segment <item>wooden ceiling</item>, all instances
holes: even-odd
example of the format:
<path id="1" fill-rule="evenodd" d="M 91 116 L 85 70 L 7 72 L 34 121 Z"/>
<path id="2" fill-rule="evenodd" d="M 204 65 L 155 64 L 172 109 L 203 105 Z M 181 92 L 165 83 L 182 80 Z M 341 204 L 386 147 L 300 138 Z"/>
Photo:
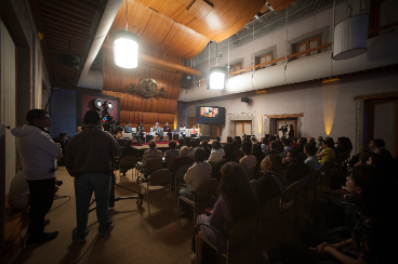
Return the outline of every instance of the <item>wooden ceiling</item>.
<path id="1" fill-rule="evenodd" d="M 75 88 L 79 70 L 62 65 L 57 62 L 58 53 L 69 53 L 69 40 L 71 47 L 71 53 L 82 60 L 89 48 L 92 39 L 90 32 L 96 12 L 103 13 L 104 7 L 99 0 L 61 0 L 57 1 L 43 0 L 32 0 L 31 3 L 33 12 L 35 17 L 38 30 L 43 36 L 41 43 L 46 63 L 49 67 L 49 75 L 53 87 L 71 88 Z"/>

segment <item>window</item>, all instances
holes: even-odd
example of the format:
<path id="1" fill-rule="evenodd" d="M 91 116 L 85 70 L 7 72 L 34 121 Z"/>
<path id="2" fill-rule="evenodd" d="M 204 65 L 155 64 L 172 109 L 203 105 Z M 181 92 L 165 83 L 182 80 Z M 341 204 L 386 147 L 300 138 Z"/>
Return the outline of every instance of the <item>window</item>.
<path id="1" fill-rule="evenodd" d="M 260 56 L 259 63 L 260 64 L 261 64 L 272 61 L 273 59 L 273 54 L 269 54 L 265 55 L 261 57 Z M 271 64 L 268 64 L 261 67 L 262 68 L 263 68 L 271 66 Z"/>
<path id="2" fill-rule="evenodd" d="M 373 22 L 373 29 L 374 29 L 392 24 L 398 21 L 398 17 L 396 15 L 396 11 L 398 7 L 398 1 L 394 0 L 376 0 L 375 3 Z M 387 32 L 391 30 L 391 28 L 387 28 L 373 35 L 374 36 Z"/>
<path id="3" fill-rule="evenodd" d="M 229 72 L 232 73 L 234 72 L 242 69 L 241 63 L 233 65 L 232 65 Z M 241 74 L 239 73 L 235 74 L 233 75 L 235 76 Z"/>
<path id="4" fill-rule="evenodd" d="M 321 41 L 321 36 L 296 44 L 296 53 L 302 52 L 307 50 L 321 46 L 322 40 Z M 309 52 L 296 56 L 296 59 L 312 55 L 313 54 L 319 53 L 319 50 L 314 50 L 316 51 Z"/>

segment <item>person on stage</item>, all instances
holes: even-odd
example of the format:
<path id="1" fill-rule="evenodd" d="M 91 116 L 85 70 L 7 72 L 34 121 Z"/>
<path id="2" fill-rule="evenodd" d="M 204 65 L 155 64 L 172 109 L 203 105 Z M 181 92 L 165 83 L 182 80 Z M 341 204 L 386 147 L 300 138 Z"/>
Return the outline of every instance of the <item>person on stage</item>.
<path id="1" fill-rule="evenodd" d="M 197 137 L 198 136 L 198 132 L 195 125 L 193 125 L 191 132 L 192 130 L 191 135 L 191 137 Z"/>
<path id="2" fill-rule="evenodd" d="M 290 129 L 288 133 L 288 137 L 289 139 L 293 139 L 294 137 L 294 131 L 293 126 L 291 123 L 289 126 L 289 130 Z"/>
<path id="3" fill-rule="evenodd" d="M 124 128 L 124 133 L 128 133 L 132 134 L 132 137 L 136 138 L 138 143 L 138 146 L 142 146 L 142 142 L 141 137 L 142 137 L 141 132 L 142 131 L 136 130 L 136 132 L 133 131 L 131 126 L 131 122 L 129 120 L 126 124 L 126 126 Z M 138 127 L 137 128 L 138 130 Z"/>
<path id="4" fill-rule="evenodd" d="M 155 132 L 155 136 L 156 135 L 158 136 L 161 143 L 163 143 L 163 129 L 159 126 L 159 122 L 156 122 L 155 126 L 151 128 L 151 132 Z"/>
<path id="5" fill-rule="evenodd" d="M 181 125 L 180 130 L 179 128 L 180 133 L 185 140 L 186 132 L 186 128 L 184 123 L 181 123 Z"/>
<path id="6" fill-rule="evenodd" d="M 170 142 L 172 139 L 172 131 L 171 127 L 170 127 L 168 122 L 166 122 L 164 128 L 163 126 L 163 130 L 165 133 L 166 131 L 169 139 Z"/>
<path id="7" fill-rule="evenodd" d="M 132 136 L 134 136 L 137 140 L 138 144 L 138 146 L 142 146 L 142 142 L 144 135 L 144 130 L 143 123 L 141 122 L 139 122 L 137 127 L 136 128 L 136 134 Z"/>

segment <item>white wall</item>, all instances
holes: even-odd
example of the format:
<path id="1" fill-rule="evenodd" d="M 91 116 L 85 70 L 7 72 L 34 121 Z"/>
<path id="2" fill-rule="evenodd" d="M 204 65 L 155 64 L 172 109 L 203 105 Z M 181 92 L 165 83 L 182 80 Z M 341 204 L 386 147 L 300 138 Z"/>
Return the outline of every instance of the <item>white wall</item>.
<path id="1" fill-rule="evenodd" d="M 233 114 L 246 113 L 255 116 L 255 123 L 253 126 L 253 132 L 258 138 L 264 135 L 263 123 L 258 121 L 264 115 L 275 115 L 303 113 L 301 130 L 299 131 L 300 136 L 309 137 L 326 136 L 325 127 L 324 108 L 331 99 L 335 104 L 333 123 L 330 134 L 334 138 L 341 136 L 346 136 L 350 138 L 354 146 L 354 154 L 356 151 L 356 144 L 357 104 L 354 100 L 354 96 L 359 95 L 397 91 L 398 75 L 398 70 L 394 69 L 383 73 L 377 73 L 345 79 L 328 84 L 314 83 L 304 84 L 290 88 L 286 88 L 277 90 L 271 90 L 264 93 L 249 93 L 226 96 L 212 99 L 189 103 L 178 103 L 178 111 L 186 110 L 187 118 L 195 116 L 196 105 L 226 107 L 226 119 Z M 226 121 L 226 125 L 222 130 L 222 141 L 226 139 L 233 123 Z M 249 96 L 253 100 L 251 105 L 239 101 L 242 96 Z M 179 123 L 183 121 L 183 117 L 178 113 Z M 331 98 L 334 92 L 337 97 Z M 323 93 L 328 96 L 323 99 Z"/>

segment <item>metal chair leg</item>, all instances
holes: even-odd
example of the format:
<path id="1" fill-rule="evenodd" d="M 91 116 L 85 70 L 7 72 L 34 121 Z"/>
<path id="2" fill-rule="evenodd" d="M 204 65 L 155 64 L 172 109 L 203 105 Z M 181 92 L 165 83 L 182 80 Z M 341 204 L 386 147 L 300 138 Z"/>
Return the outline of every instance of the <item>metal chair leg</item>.
<path id="1" fill-rule="evenodd" d="M 181 219 L 180 204 L 178 197 L 177 199 L 177 210 L 179 217 L 179 225 L 181 225 Z"/>
<path id="2" fill-rule="evenodd" d="M 150 219 L 150 212 L 149 197 L 149 185 L 148 183 L 147 196 L 147 200 L 148 212 L 148 216 Z"/>

